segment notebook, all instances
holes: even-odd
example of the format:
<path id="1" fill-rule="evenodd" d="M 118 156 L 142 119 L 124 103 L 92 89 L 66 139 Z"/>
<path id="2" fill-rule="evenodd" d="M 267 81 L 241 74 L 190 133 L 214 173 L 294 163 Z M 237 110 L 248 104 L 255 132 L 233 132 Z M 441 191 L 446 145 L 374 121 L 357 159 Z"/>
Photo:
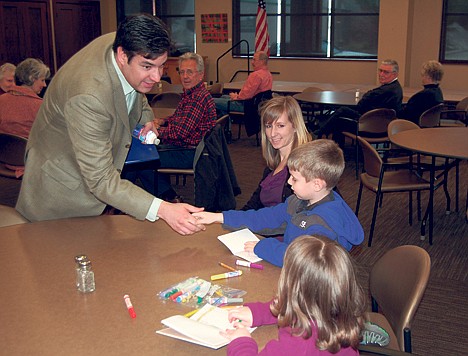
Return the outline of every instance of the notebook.
<path id="1" fill-rule="evenodd" d="M 181 315 L 172 316 L 161 321 L 167 328 L 161 330 L 157 330 L 156 333 L 214 349 L 218 349 L 228 344 L 229 340 L 220 335 L 220 331 L 224 331 L 227 329 L 233 329 L 232 325 L 228 320 L 228 310 L 207 304 L 196 313 L 189 318 Z M 256 328 L 248 328 L 252 332 Z"/>
<path id="2" fill-rule="evenodd" d="M 248 228 L 244 229 L 218 236 L 219 240 L 228 247 L 228 248 L 234 255 L 253 263 L 258 262 L 263 260 L 256 255 L 245 251 L 244 250 L 244 246 L 245 242 L 252 241 L 258 242 L 259 241 L 258 237 L 253 234 Z"/>

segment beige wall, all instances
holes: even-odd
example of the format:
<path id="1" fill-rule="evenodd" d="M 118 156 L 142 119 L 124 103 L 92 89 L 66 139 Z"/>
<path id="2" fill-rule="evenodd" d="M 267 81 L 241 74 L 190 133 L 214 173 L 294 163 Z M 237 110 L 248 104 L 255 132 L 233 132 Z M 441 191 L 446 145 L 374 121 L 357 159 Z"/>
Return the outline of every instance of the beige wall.
<path id="1" fill-rule="evenodd" d="M 400 67 L 400 80 L 403 86 L 410 87 L 420 87 L 420 68 L 422 63 L 430 59 L 437 59 L 439 51 L 442 0 L 381 0 L 379 35 L 378 60 L 392 58 L 398 60 Z M 377 84 L 377 61 L 361 60 L 315 60 L 271 59 L 269 65 L 271 70 L 281 73 L 273 79 L 287 81 L 350 83 Z M 232 46 L 232 9 L 231 0 L 195 0 L 197 47 L 197 52 L 207 57 L 206 80 L 211 81 L 216 81 L 216 60 L 221 54 Z M 225 44 L 202 43 L 201 36 L 200 14 L 228 13 L 228 20 L 229 42 Z M 445 77 L 441 84 L 442 88 L 450 89 L 467 90 L 468 65 L 451 65 L 445 64 Z M 220 61 L 219 80 L 223 82 L 228 82 L 237 70 L 247 70 L 246 59 L 233 59 L 231 55 L 227 55 Z M 115 30 L 115 0 L 101 0 L 101 11 L 103 34 Z M 235 80 L 243 80 L 246 76 L 237 76 Z"/>

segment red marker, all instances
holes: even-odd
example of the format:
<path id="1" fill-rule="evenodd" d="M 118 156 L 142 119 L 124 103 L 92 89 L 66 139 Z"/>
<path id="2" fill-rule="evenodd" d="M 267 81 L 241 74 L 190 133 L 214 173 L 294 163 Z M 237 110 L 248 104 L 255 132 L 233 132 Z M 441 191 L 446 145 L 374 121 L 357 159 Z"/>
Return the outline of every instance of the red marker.
<path id="1" fill-rule="evenodd" d="M 134 310 L 134 308 L 131 302 L 129 295 L 124 295 L 124 300 L 130 316 L 131 316 L 132 320 L 134 318 L 136 318 L 136 314 Z"/>

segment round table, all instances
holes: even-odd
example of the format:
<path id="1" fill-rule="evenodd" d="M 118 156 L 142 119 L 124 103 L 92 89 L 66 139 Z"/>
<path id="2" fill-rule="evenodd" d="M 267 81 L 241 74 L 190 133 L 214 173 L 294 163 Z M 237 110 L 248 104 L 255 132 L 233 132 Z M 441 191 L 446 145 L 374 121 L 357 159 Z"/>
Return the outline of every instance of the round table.
<path id="1" fill-rule="evenodd" d="M 429 243 L 432 244 L 433 226 L 433 202 L 435 179 L 435 172 L 433 168 L 435 165 L 435 158 L 439 157 L 468 160 L 468 127 L 435 127 L 433 128 L 427 128 L 403 131 L 389 137 L 391 142 L 396 145 L 414 152 L 432 156 L 432 168 L 430 171 L 430 182 L 431 186 L 429 200 Z M 467 214 L 468 212 L 468 191 L 467 193 Z"/>

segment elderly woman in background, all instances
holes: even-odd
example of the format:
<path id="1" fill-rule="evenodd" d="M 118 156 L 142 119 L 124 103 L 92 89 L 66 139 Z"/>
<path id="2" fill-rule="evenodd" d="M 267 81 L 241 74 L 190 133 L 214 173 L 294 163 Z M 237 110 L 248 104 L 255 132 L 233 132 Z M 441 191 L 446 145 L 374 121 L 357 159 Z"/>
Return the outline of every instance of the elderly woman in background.
<path id="1" fill-rule="evenodd" d="M 304 122 L 301 108 L 295 99 L 290 96 L 278 96 L 268 101 L 264 102 L 261 108 L 261 121 L 262 153 L 267 165 L 258 187 L 242 210 L 257 209 L 276 205 L 286 200 L 286 198 L 292 194 L 291 188 L 287 182 L 289 177 L 289 172 L 287 166 L 287 161 L 290 153 L 294 148 L 311 140 L 311 136 L 308 132 Z"/>
<path id="2" fill-rule="evenodd" d="M 38 95 L 46 85 L 45 81 L 50 75 L 50 69 L 40 60 L 32 58 L 28 58 L 21 62 L 17 67 L 15 71 L 15 78 L 16 86 L 12 88 L 6 93 L 0 96 L 0 132 L 14 134 L 25 138 L 29 138 L 29 133 L 38 111 L 42 102 L 42 98 Z"/>
<path id="3" fill-rule="evenodd" d="M 16 86 L 13 86 L 7 93 L 0 95 L 0 133 L 8 133 L 23 137 L 28 138 L 32 126 L 42 102 L 42 98 L 38 95 L 46 85 L 45 81 L 50 75 L 50 70 L 41 60 L 29 58 L 20 63 L 16 68 L 15 73 L 15 78 Z M 7 166 L 7 168 L 14 170 L 17 178 L 21 177 L 24 172 L 24 167 L 11 166 Z"/>
<path id="4" fill-rule="evenodd" d="M 14 88 L 14 75 L 16 67 L 13 64 L 9 63 L 4 63 L 4 64 L 0 66 L 0 95 L 5 93 L 9 91 L 13 86 Z"/>
<path id="5" fill-rule="evenodd" d="M 405 106 L 398 115 L 399 118 L 409 120 L 419 125 L 419 118 L 423 112 L 434 106 L 444 102 L 442 91 L 439 87 L 439 83 L 442 79 L 444 72 L 441 63 L 435 60 L 431 60 L 423 63 L 421 71 L 421 81 L 424 89 L 416 93 L 410 98 Z"/>

